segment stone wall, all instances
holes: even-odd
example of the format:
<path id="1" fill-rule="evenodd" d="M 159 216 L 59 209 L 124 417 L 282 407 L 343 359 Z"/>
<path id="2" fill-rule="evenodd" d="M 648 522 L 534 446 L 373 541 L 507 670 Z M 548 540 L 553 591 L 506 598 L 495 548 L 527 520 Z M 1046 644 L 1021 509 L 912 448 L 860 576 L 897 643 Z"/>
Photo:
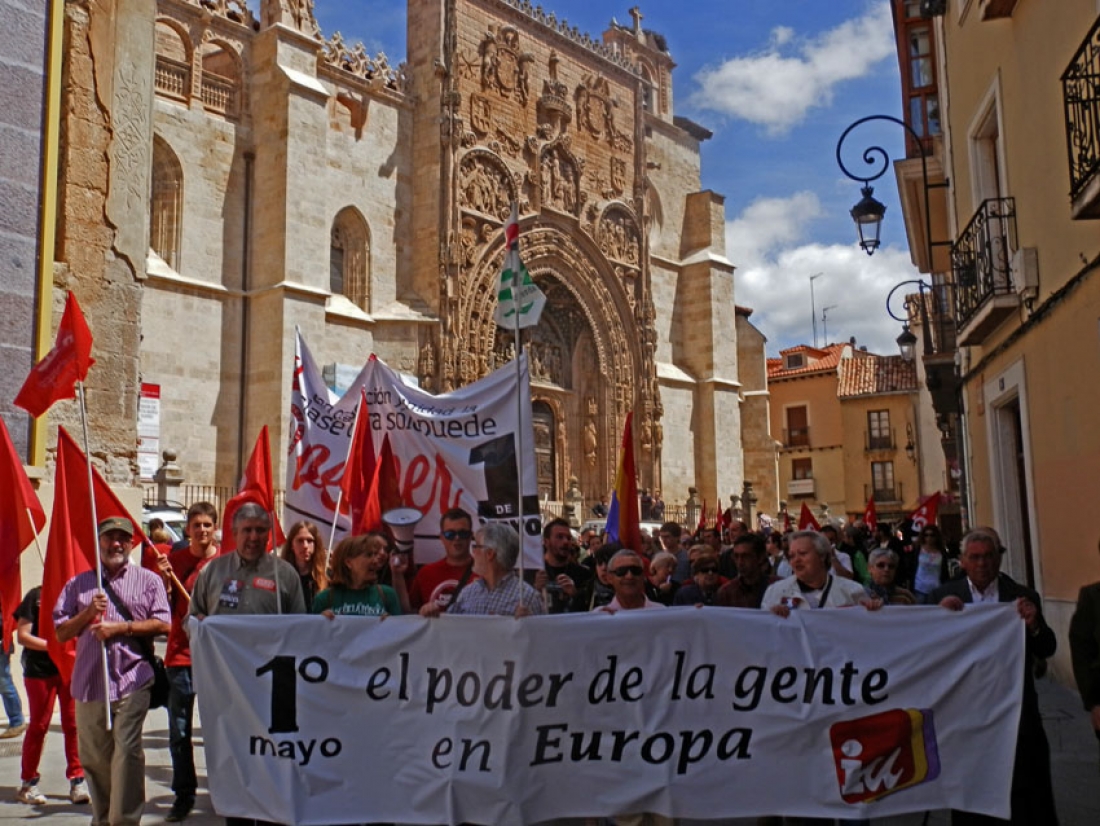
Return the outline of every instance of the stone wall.
<path id="1" fill-rule="evenodd" d="M 0 280 L 0 301 L 5 309 L 0 324 L 0 359 L 6 368 L 0 372 L 0 412 L 21 458 L 29 460 L 29 419 L 25 412 L 11 404 L 34 362 L 35 326 L 38 303 L 37 262 L 40 207 L 41 151 L 46 50 L 47 7 L 39 0 L 12 0 L 0 6 L 0 201 L 5 205 L 0 214 L 0 259 L 3 263 L 3 276 Z"/>

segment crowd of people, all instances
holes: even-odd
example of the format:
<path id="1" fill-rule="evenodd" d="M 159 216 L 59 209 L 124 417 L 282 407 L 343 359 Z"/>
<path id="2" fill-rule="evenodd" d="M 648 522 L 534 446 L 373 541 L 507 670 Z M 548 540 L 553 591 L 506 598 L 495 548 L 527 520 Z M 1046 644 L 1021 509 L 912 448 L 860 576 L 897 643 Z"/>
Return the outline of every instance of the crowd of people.
<path id="1" fill-rule="evenodd" d="M 801 531 L 753 531 L 737 520 L 689 532 L 676 522 L 665 522 L 637 548 L 626 548 L 595 529 L 576 535 L 566 520 L 552 519 L 542 528 L 543 564 L 522 570 L 519 535 L 504 523 L 476 524 L 461 507 L 445 511 L 438 523 L 444 557 L 418 567 L 381 532 L 343 538 L 328 552 L 319 526 L 306 520 L 291 525 L 283 546 L 270 554 L 271 517 L 260 505 L 244 504 L 232 516 L 233 551 L 222 554 L 217 542 L 217 509 L 203 501 L 189 508 L 185 543 L 150 546 L 133 563 L 134 526 L 125 518 L 106 519 L 98 527 L 102 590 L 94 570 L 72 578 L 51 610 L 58 641 L 76 639 L 76 660 L 71 681 L 62 679 L 38 630 L 41 588 L 31 590 L 16 611 L 30 722 L 4 698 L 10 726 L 0 737 L 24 734 L 20 802 L 44 805 L 38 768 L 55 700 L 60 702 L 70 800 L 91 803 L 93 825 L 138 825 L 145 805 L 143 729 L 155 677 L 151 639 L 167 634 L 168 726 L 174 800 L 165 820 L 183 822 L 194 808 L 198 785 L 193 752 L 194 691 L 188 631 L 189 619 L 228 614 L 316 613 L 338 623 L 343 616 L 486 614 L 514 617 L 594 611 L 611 612 L 679 606 L 708 606 L 768 610 L 783 618 L 795 610 L 929 604 L 960 611 L 966 603 L 1012 602 L 1026 630 L 1026 674 L 1012 791 L 1012 823 L 1056 824 L 1048 745 L 1040 717 L 1033 678 L 1036 661 L 1053 655 L 1057 639 L 1043 618 L 1039 596 L 999 571 L 1003 548 L 994 530 L 978 528 L 962 539 L 957 556 L 949 553 L 939 529 L 930 524 L 908 545 L 887 525 L 869 534 L 861 524 Z M 1100 616 L 1100 596 L 1084 591 L 1071 638 L 1082 695 L 1100 733 L 1100 622 L 1087 609 Z M 615 817 L 616 826 L 663 826 L 674 821 L 654 813 Z M 987 818 L 955 811 L 955 824 L 988 822 Z M 226 818 L 232 826 L 256 823 L 242 818 Z"/>

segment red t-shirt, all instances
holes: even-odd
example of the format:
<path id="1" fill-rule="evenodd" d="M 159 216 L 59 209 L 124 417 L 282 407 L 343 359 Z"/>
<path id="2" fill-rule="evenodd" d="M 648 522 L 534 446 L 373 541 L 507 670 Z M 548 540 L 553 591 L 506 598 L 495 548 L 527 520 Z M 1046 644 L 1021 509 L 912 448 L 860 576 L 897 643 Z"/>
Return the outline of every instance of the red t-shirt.
<path id="1" fill-rule="evenodd" d="M 175 667 L 191 666 L 191 658 L 188 638 L 184 630 L 189 617 L 190 601 L 179 592 L 174 583 L 169 596 L 172 612 L 172 619 L 164 661 L 166 666 Z M 193 555 L 189 546 L 169 553 L 168 559 L 176 576 L 190 594 L 201 571 L 208 563 L 217 557 L 218 553 L 206 558 L 198 558 Z"/>
<path id="2" fill-rule="evenodd" d="M 411 606 L 415 611 L 428 602 L 435 602 L 445 609 L 450 604 L 459 582 L 462 578 L 468 566 L 454 566 L 445 558 L 424 566 L 417 572 L 409 591 Z M 478 578 L 472 571 L 467 580 L 467 584 Z"/>

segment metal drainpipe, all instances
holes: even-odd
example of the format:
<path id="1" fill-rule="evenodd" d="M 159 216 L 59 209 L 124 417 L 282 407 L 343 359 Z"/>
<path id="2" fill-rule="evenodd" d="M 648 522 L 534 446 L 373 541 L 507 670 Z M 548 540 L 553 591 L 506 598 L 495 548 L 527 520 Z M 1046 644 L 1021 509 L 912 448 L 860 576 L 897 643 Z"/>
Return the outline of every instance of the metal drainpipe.
<path id="1" fill-rule="evenodd" d="M 246 447 L 247 399 L 247 369 L 249 360 L 250 307 L 249 302 L 251 259 L 252 191 L 255 155 L 251 152 L 244 152 L 244 203 L 242 229 L 241 284 L 241 332 L 238 422 L 236 480 L 243 476 L 244 454 Z"/>

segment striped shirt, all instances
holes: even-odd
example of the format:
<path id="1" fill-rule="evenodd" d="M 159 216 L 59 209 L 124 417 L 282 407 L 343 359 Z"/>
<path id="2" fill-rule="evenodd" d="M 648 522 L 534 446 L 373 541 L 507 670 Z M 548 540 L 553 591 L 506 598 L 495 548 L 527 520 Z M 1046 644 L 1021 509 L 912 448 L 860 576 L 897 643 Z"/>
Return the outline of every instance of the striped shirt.
<path id="1" fill-rule="evenodd" d="M 484 579 L 478 579 L 468 583 L 458 595 L 457 599 L 448 609 L 447 614 L 486 615 L 514 616 L 520 599 L 532 615 L 544 615 L 546 611 L 543 601 L 538 591 L 523 581 L 514 572 L 507 575 L 491 590 Z"/>
<path id="2" fill-rule="evenodd" d="M 135 622 L 153 618 L 169 623 L 171 616 L 164 585 L 160 576 L 127 562 L 113 576 L 104 568 L 103 575 L 120 601 L 129 609 Z M 153 678 L 152 666 L 143 658 L 143 648 L 138 637 L 123 634 L 111 638 L 106 643 L 110 697 L 112 702 L 129 695 L 148 684 Z M 76 656 L 70 691 L 74 699 L 83 702 L 102 702 L 104 698 L 104 680 L 101 654 L 103 646 L 92 634 L 93 624 L 89 623 L 77 637 Z M 77 575 L 66 584 L 53 611 L 55 626 L 76 616 L 88 606 L 99 591 L 96 570 L 91 570 Z M 110 622 L 127 622 L 109 598 L 103 620 Z"/>

